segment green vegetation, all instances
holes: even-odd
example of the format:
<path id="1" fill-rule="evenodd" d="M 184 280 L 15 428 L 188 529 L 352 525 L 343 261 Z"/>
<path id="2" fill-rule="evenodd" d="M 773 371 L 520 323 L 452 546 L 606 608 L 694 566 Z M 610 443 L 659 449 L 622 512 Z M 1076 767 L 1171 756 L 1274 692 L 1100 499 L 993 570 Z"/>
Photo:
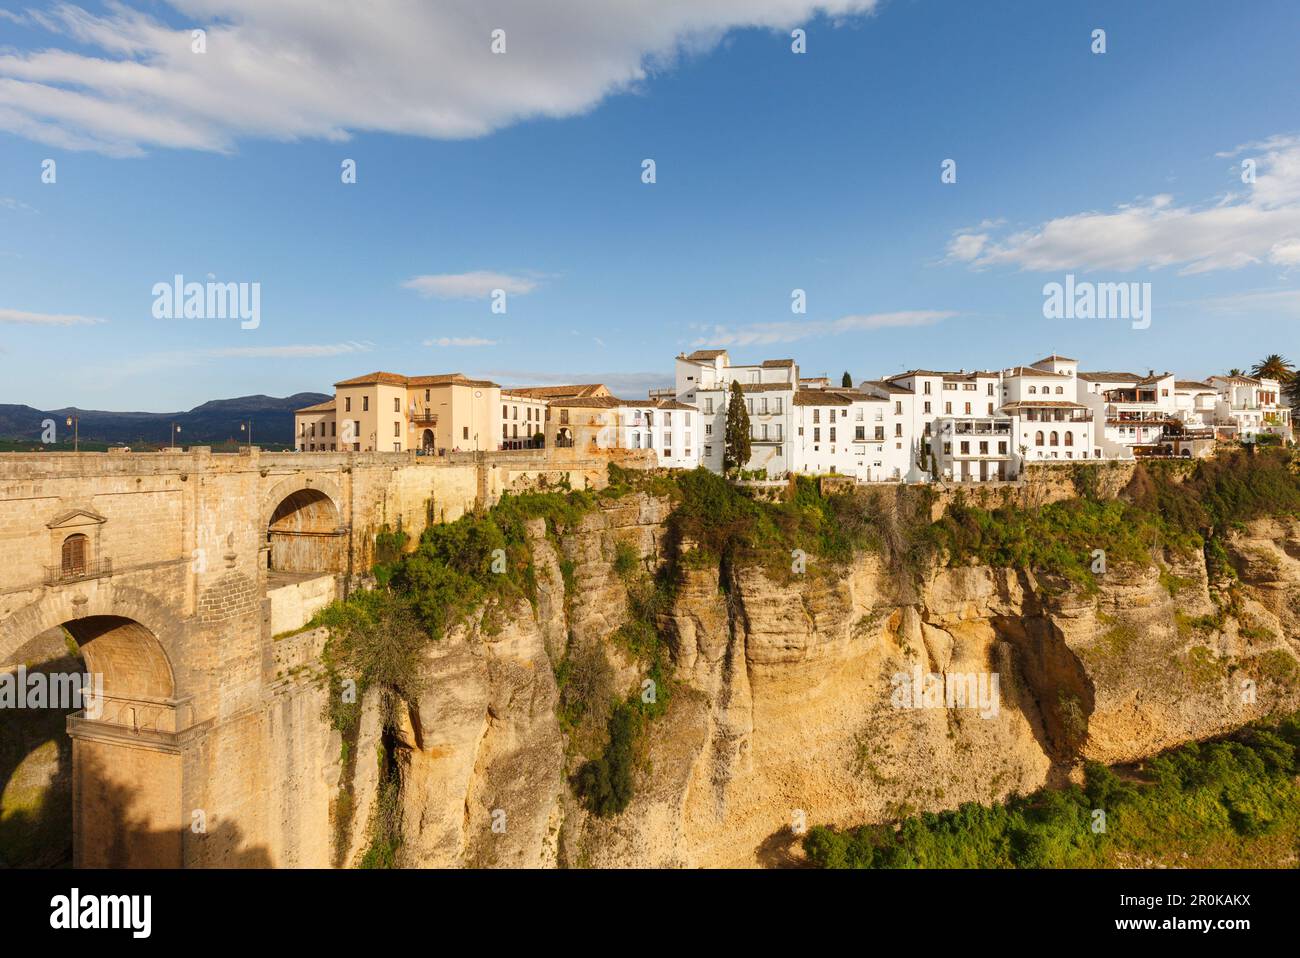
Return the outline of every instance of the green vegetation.
<path id="1" fill-rule="evenodd" d="M 633 794 L 633 777 L 636 745 L 643 729 L 643 716 L 631 702 L 623 702 L 616 705 L 608 722 L 609 741 L 601 755 L 585 763 L 578 771 L 575 783 L 576 790 L 592 812 L 603 817 L 619 814 L 628 806 Z"/>
<path id="2" fill-rule="evenodd" d="M 616 573 L 625 580 L 634 574 L 638 567 L 639 561 L 636 549 L 628 543 L 621 542 L 616 545 L 616 552 L 613 566 Z"/>
<path id="3" fill-rule="evenodd" d="M 377 750 L 377 759 L 379 766 L 379 790 L 370 824 L 369 843 L 360 863 L 362 869 L 392 869 L 398 867 L 398 853 L 401 843 L 400 781 L 391 754 L 391 742 L 383 742 Z"/>
<path id="4" fill-rule="evenodd" d="M 790 576 L 793 550 L 798 549 L 826 564 L 848 563 L 858 551 L 883 552 L 902 565 L 912 567 L 930 551 L 925 527 L 929 519 L 930 491 L 924 488 L 852 489 L 824 494 L 818 479 L 795 477 L 792 494 L 785 502 L 760 501 L 708 470 L 698 469 L 678 477 L 682 499 L 669 520 L 670 538 L 678 543 L 690 541 L 694 546 L 681 560 L 694 567 L 721 564 L 725 568 L 742 563 L 760 563 L 777 578 Z"/>
<path id="5" fill-rule="evenodd" d="M 1264 515 L 1300 515 L 1300 477 L 1294 455 L 1284 450 L 1262 450 L 1253 455 L 1238 450 L 1193 463 L 1158 461 L 1138 464 L 1120 500 L 1097 499 L 1096 468 L 1075 464 L 1071 480 L 1080 497 L 1024 511 L 1007 506 L 990 510 L 969 505 L 961 492 L 933 528 L 934 542 L 948 553 L 950 564 L 973 562 L 1059 574 L 1088 589 L 1096 580 L 1091 573 L 1094 550 L 1104 550 L 1107 566 L 1123 563 L 1150 564 L 1159 551 L 1184 558 L 1203 548 L 1212 576 L 1232 572 L 1221 538 L 1227 530 Z M 1175 595 L 1183 581 L 1166 573 L 1161 581 Z"/>
<path id="6" fill-rule="evenodd" d="M 671 567 L 665 566 L 653 576 L 635 572 L 639 567 L 635 550 L 620 543 L 615 560 L 615 568 L 624 563 L 630 570 L 623 576 L 627 585 L 628 619 L 609 638 L 630 654 L 642 667 L 643 682 L 622 700 L 613 702 L 606 725 L 607 738 L 599 754 L 583 763 L 574 777 L 574 789 L 589 810 L 602 817 L 619 814 L 626 808 L 633 795 L 633 775 L 638 755 L 645 752 L 645 738 L 652 722 L 666 711 L 672 693 L 671 666 L 667 645 L 660 632 L 659 621 L 673 606 L 677 580 Z M 564 695 L 566 706 L 571 697 Z"/>
<path id="7" fill-rule="evenodd" d="M 491 509 L 470 513 L 451 523 L 428 525 L 413 552 L 402 552 L 409 538 L 405 532 L 382 529 L 376 536 L 374 568 L 378 589 L 356 591 L 345 601 L 334 603 L 315 616 L 311 626 L 329 626 L 331 633 L 324 658 L 333 682 L 345 674 L 357 682 L 357 699 L 370 686 L 386 687 L 409 699 L 418 693 L 420 652 L 428 641 L 438 639 L 483 607 L 485 629 L 499 628 L 499 616 L 519 599 L 535 597 L 535 573 L 525 523 L 541 518 L 552 536 L 576 524 L 596 505 L 595 495 L 585 492 L 508 495 Z M 336 728 L 347 729 L 351 721 L 337 696 L 332 696 Z M 565 585 L 573 573 L 570 562 Z"/>
<path id="8" fill-rule="evenodd" d="M 1300 763 L 1300 717 L 1299 713 L 1278 721 L 1256 723 L 1220 740 L 1187 745 L 1147 761 L 1138 780 L 1122 780 L 1110 768 L 1091 762 L 1086 767 L 1086 784 L 1061 790 L 1045 789 L 1000 805 L 963 804 L 955 810 L 911 816 L 895 824 L 870 825 L 844 831 L 818 826 L 808 833 L 803 846 L 813 864 L 830 868 L 1113 867 L 1151 862 L 1192 867 L 1250 867 L 1291 865 L 1300 835 Z"/>
<path id="9" fill-rule="evenodd" d="M 1086 588 L 1093 588 L 1097 579 L 1092 570 L 1094 550 L 1104 550 L 1107 566 L 1124 563 L 1149 564 L 1154 549 L 1166 540 L 1157 517 L 1118 500 L 1104 501 L 1073 499 L 1030 510 L 1002 507 L 991 511 L 966 505 L 960 494 L 933 528 L 935 540 L 955 564 L 972 561 L 997 567 L 1026 568 L 1061 575 Z"/>
<path id="10" fill-rule="evenodd" d="M 375 537 L 373 574 L 380 586 L 387 586 L 391 578 L 393 570 L 401 558 L 409 537 L 401 528 L 399 523 L 398 530 L 392 531 L 386 524 Z"/>

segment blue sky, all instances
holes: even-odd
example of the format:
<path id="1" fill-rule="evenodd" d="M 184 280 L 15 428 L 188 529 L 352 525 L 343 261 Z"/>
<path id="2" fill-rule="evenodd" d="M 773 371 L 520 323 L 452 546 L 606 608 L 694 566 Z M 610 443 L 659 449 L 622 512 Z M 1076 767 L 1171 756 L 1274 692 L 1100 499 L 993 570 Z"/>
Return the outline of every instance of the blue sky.
<path id="1" fill-rule="evenodd" d="M 334 380 L 379 368 L 410 374 L 459 371 L 513 384 L 601 379 L 628 396 L 670 380 L 676 352 L 719 343 L 740 360 L 794 356 L 805 374 L 878 376 L 909 368 L 999 368 L 1063 352 L 1093 369 L 1168 369 L 1196 378 L 1276 352 L 1300 361 L 1300 5 L 1282 0 L 1239 6 L 1208 2 L 966 3 L 913 0 L 810 2 L 783 0 L 645 4 L 629 0 L 618 37 L 585 0 L 555 0 L 574 19 L 541 26 L 504 0 L 474 18 L 413 15 L 381 3 L 374 18 L 310 21 L 297 1 L 181 0 L 114 7 L 8 3 L 0 20 L 0 403 L 167 411 L 237 394 L 329 391 Z M 152 287 L 177 275 L 261 284 L 260 326 L 247 330 L 231 319 L 154 319 Z M 1044 319 L 1042 286 L 1071 272 L 1082 280 L 1151 282 L 1152 322 Z M 499 274 L 512 289 L 506 315 L 493 314 L 475 273 Z M 207 53 L 175 52 L 194 25 L 209 28 Z M 505 55 L 486 53 L 494 23 L 508 31 Z M 807 54 L 790 52 L 790 26 L 807 29 Z M 790 313 L 793 288 L 807 291 L 807 314 Z M 339 182 L 343 159 L 357 161 L 357 184 Z M 1090 52 L 1092 29 L 1106 29 L 1106 53 Z M 1257 160 L 1257 182 L 1242 184 L 1242 159 Z M 641 183 L 642 159 L 655 159 L 657 183 Z M 940 183 L 940 164 L 955 159 L 957 183 Z M 44 159 L 57 161 L 57 183 L 40 182 Z M 294 73 L 265 67 L 293 51 Z"/>

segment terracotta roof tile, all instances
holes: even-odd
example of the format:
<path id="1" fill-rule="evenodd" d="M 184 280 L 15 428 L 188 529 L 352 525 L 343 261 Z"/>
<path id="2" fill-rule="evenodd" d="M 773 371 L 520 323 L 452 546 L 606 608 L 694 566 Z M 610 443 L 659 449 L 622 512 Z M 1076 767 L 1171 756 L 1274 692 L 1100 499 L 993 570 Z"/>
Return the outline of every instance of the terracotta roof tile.
<path id="1" fill-rule="evenodd" d="M 295 410 L 295 414 L 335 411 L 335 400 L 331 399 L 321 403 Z"/>
<path id="2" fill-rule="evenodd" d="M 407 377 L 403 375 L 381 371 L 377 371 L 365 375 L 339 381 L 334 384 L 336 387 L 379 384 L 412 387 L 452 384 L 489 387 L 498 385 L 490 381 L 470 379 L 459 373 Z"/>
<path id="3" fill-rule="evenodd" d="M 596 384 L 577 384 L 519 387 L 509 387 L 510 393 L 542 399 L 555 399 L 578 398 L 609 394 L 604 384 Z"/>
<path id="4" fill-rule="evenodd" d="M 1104 371 L 1096 372 L 1079 372 L 1076 377 L 1086 381 L 1101 382 L 1136 382 L 1145 377 L 1128 372 Z"/>

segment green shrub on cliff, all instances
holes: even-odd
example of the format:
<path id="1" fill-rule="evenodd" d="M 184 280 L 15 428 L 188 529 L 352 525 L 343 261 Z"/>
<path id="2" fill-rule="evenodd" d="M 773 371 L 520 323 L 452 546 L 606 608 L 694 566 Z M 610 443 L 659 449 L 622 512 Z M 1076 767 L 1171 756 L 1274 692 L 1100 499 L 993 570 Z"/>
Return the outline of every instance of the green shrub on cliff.
<path id="1" fill-rule="evenodd" d="M 913 565 L 918 549 L 928 549 L 924 528 L 928 523 L 929 491 L 922 489 L 845 489 L 827 493 L 816 478 L 795 476 L 792 496 L 779 502 L 763 501 L 703 468 L 679 475 L 680 500 L 669 520 L 670 536 L 678 542 L 690 541 L 696 548 L 683 558 L 687 564 L 708 566 L 720 564 L 758 563 L 778 577 L 789 574 L 793 549 L 832 565 L 844 564 L 863 551 L 885 551 L 905 565 Z"/>
<path id="2" fill-rule="evenodd" d="M 519 597 L 532 597 L 535 585 L 532 556 L 526 529 L 528 520 L 543 519 L 551 535 L 576 525 L 595 507 L 595 498 L 590 493 L 577 491 L 566 493 L 529 493 L 505 496 L 493 508 L 470 513 L 451 523 L 427 526 L 415 551 L 404 556 L 394 569 L 391 580 L 394 590 L 408 598 L 430 637 L 438 638 L 490 599 L 496 599 L 501 606 Z"/>
<path id="3" fill-rule="evenodd" d="M 1108 565 L 1127 562 L 1149 565 L 1161 549 L 1183 557 L 1204 549 L 1213 575 L 1230 569 L 1219 537 L 1230 527 L 1264 515 L 1300 515 L 1300 473 L 1291 454 L 1277 450 L 1248 455 L 1238 450 L 1193 463 L 1156 461 L 1138 464 L 1120 499 L 1097 499 L 1095 479 L 1075 477 L 1075 486 L 1082 497 L 1031 509 L 998 508 L 991 511 L 969 505 L 960 493 L 932 529 L 933 540 L 955 565 L 970 562 L 1060 574 L 1088 587 L 1096 581 L 1091 572 L 1093 550 L 1104 550 Z M 1100 467 L 1077 464 L 1074 469 L 1081 475 Z"/>
<path id="4" fill-rule="evenodd" d="M 1217 741 L 1189 744 L 1149 760 L 1141 782 L 1123 781 L 1103 765 L 1087 763 L 1083 788 L 1046 789 L 993 806 L 967 803 L 954 810 L 909 817 L 898 823 L 839 830 L 820 826 L 811 829 L 802 844 L 811 862 L 826 868 L 879 868 L 1098 867 L 1163 862 L 1191 867 L 1280 865 L 1289 861 L 1300 838 L 1300 762 L 1300 717 L 1299 713 L 1279 721 L 1256 723 Z"/>
<path id="5" fill-rule="evenodd" d="M 1123 563 L 1150 564 L 1153 549 L 1166 540 L 1153 515 L 1117 500 L 1104 501 L 1073 499 L 1026 511 L 1005 507 L 990 511 L 968 505 L 958 498 L 932 527 L 933 539 L 949 556 L 954 565 L 972 561 L 996 567 L 1027 568 L 1065 576 L 1081 584 L 1090 584 L 1095 578 L 1091 570 L 1094 549 L 1105 550 L 1107 565 Z"/>
<path id="6" fill-rule="evenodd" d="M 615 707 L 608 721 L 609 742 L 601 755 L 583 764 L 577 772 L 575 784 L 576 790 L 590 811 L 599 816 L 606 817 L 621 813 L 630 802 L 633 794 L 633 776 L 635 761 L 635 746 L 641 731 L 643 718 L 639 710 L 630 702 L 622 702 Z"/>

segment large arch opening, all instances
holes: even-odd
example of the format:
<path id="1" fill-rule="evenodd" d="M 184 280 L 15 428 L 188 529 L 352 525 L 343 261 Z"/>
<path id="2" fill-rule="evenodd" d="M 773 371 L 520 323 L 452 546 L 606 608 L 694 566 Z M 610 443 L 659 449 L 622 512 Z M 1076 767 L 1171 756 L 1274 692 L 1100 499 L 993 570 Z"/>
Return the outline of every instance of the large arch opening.
<path id="1" fill-rule="evenodd" d="M 115 615 L 95 615 L 68 621 L 45 631 L 18 648 L 0 668 L 11 689 L 21 679 L 26 687 L 25 707 L 10 710 L 0 728 L 0 860 L 13 866 L 178 867 L 182 861 L 181 758 L 176 743 L 178 721 L 173 670 L 158 637 L 137 620 Z"/>
<path id="2" fill-rule="evenodd" d="M 289 493 L 274 509 L 267 529 L 268 551 L 268 568 L 276 572 L 294 574 L 315 574 L 341 572 L 345 567 L 345 541 L 338 508 L 328 495 L 316 489 L 306 488 Z"/>

